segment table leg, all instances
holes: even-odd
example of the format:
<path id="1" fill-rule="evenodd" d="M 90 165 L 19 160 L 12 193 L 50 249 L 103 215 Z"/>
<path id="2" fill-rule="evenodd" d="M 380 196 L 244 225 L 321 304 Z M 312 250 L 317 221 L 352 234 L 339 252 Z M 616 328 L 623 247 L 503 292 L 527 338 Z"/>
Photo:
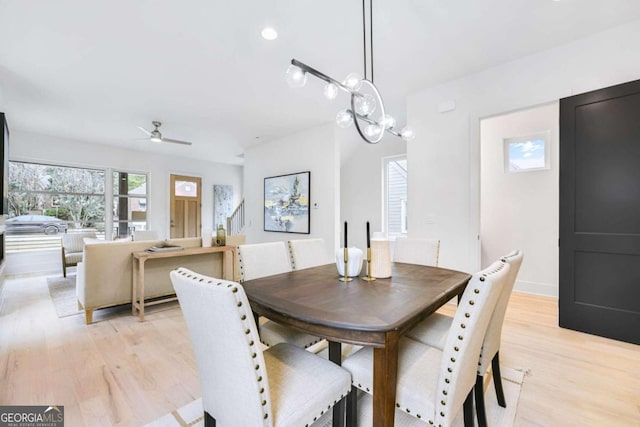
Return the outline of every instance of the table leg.
<path id="1" fill-rule="evenodd" d="M 328 341 L 329 345 L 329 360 L 339 366 L 341 366 L 341 361 L 342 357 L 341 352 L 341 343 L 339 342 Z"/>
<path id="2" fill-rule="evenodd" d="M 132 282 L 132 315 L 136 316 L 137 287 L 138 285 L 138 277 L 139 260 L 133 257 Z"/>
<path id="3" fill-rule="evenodd" d="M 222 268 L 221 275 L 222 279 L 226 280 L 230 280 L 229 279 L 226 273 L 226 265 L 228 261 L 228 250 L 227 252 L 226 250 L 222 252 L 222 261 L 221 259 Z"/>
<path id="4" fill-rule="evenodd" d="M 345 405 L 345 399 L 341 399 L 340 401 L 336 403 L 333 407 L 333 416 L 332 427 L 344 427 Z M 329 341 L 329 360 L 341 367 L 341 361 L 342 357 L 341 352 L 341 343 L 337 342 Z"/>
<path id="5" fill-rule="evenodd" d="M 144 268 L 145 260 L 141 259 L 139 263 L 138 274 L 138 283 L 139 289 L 138 287 L 139 301 L 139 321 L 144 321 L 144 306 L 145 308 L 144 295 L 145 290 L 144 287 Z"/>
<path id="6" fill-rule="evenodd" d="M 235 259 L 234 256 L 234 249 L 228 249 L 223 252 L 222 267 L 222 278 L 231 281 L 235 281 L 234 272 Z M 231 267 L 229 272 L 227 267 Z"/>
<path id="7" fill-rule="evenodd" d="M 381 348 L 374 348 L 374 356 L 373 367 L 374 373 L 373 396 L 373 427 L 392 427 L 394 423 L 396 395 L 398 355 L 399 336 L 396 332 L 387 334 L 385 347 Z"/>

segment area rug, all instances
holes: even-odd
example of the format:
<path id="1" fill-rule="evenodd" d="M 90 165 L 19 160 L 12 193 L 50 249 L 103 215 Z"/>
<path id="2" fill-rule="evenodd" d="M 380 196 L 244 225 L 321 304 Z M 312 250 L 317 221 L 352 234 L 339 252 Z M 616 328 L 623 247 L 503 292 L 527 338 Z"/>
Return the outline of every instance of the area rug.
<path id="1" fill-rule="evenodd" d="M 47 283 L 50 295 L 55 307 L 56 312 L 59 318 L 67 317 L 81 313 L 82 311 L 78 309 L 75 284 L 76 279 L 75 275 L 69 275 L 67 278 L 56 276 L 47 277 Z"/>
<path id="2" fill-rule="evenodd" d="M 513 427 L 522 385 L 526 370 L 518 370 L 506 367 L 502 367 L 503 386 L 507 407 L 502 409 L 497 402 L 492 380 L 487 381 L 485 385 L 485 401 L 488 425 L 495 427 Z M 202 399 L 200 398 L 146 425 L 146 427 L 187 427 L 195 426 L 200 427 L 204 426 Z M 372 400 L 367 394 L 359 399 L 359 425 L 372 425 L 371 414 L 372 410 L 371 405 Z M 396 427 L 421 426 L 426 426 L 427 424 L 410 416 L 396 418 Z M 331 427 L 331 412 L 328 412 L 311 426 L 316 427 Z M 454 421 L 453 427 L 464 427 L 462 411 Z M 488 380 L 492 375 L 486 375 Z"/>

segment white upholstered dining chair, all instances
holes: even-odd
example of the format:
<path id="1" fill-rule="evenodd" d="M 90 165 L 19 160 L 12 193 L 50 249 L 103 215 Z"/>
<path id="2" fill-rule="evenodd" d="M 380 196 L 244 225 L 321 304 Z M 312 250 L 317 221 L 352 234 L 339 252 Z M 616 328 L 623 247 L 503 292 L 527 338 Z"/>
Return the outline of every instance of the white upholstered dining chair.
<path id="1" fill-rule="evenodd" d="M 397 236 L 394 245 L 393 261 L 396 262 L 438 267 L 440 240 L 436 239 L 420 238 L 412 238 Z"/>
<path id="2" fill-rule="evenodd" d="M 263 351 L 259 342 L 257 330 L 250 306 L 242 285 L 232 282 L 200 275 L 182 267 L 169 273 L 192 340 L 201 386 L 206 426 L 299 426 L 310 425 L 346 396 L 350 388 L 350 375 L 338 366 L 316 355 L 286 343 L 282 343 Z"/>
<path id="3" fill-rule="evenodd" d="M 464 407 L 465 426 L 473 426 L 473 389 L 475 384 L 476 370 L 481 347 L 490 318 L 505 283 L 509 268 L 508 263 L 496 262 L 486 269 L 472 276 L 461 298 L 443 349 L 439 349 L 408 338 L 401 338 L 399 346 L 399 356 L 397 374 L 395 425 L 408 425 L 418 420 L 430 425 L 446 427 L 450 426 L 458 413 Z M 357 388 L 375 396 L 376 390 L 373 390 L 373 352 L 371 348 L 363 348 L 345 360 L 342 366 L 352 373 L 352 385 Z M 354 413 L 353 406 L 357 401 L 353 390 L 348 400 L 347 417 L 352 424 L 355 420 L 349 418 Z M 371 414 L 361 410 L 358 416 L 361 425 L 369 425 L 367 418 Z M 365 409 L 371 404 L 365 395 Z"/>
<path id="4" fill-rule="evenodd" d="M 277 242 L 239 245 L 237 249 L 240 271 L 240 282 L 293 271 L 292 270 L 289 253 L 285 242 Z M 270 347 L 282 342 L 286 342 L 302 348 L 308 348 L 322 340 L 320 338 L 289 327 L 284 326 L 271 320 L 266 320 L 258 325 L 261 342 Z"/>
<path id="5" fill-rule="evenodd" d="M 484 402 L 484 376 L 491 365 L 494 384 L 499 405 L 506 408 L 506 403 L 503 390 L 500 371 L 499 354 L 501 339 L 501 333 L 508 304 L 523 258 L 523 253 L 518 249 L 501 258 L 500 262 L 508 263 L 510 267 L 504 286 L 490 320 L 482 346 L 478 364 L 475 391 L 479 427 L 487 426 Z M 408 337 L 428 345 L 442 349 L 445 344 L 451 325 L 455 323 L 451 316 L 434 313 L 407 333 Z"/>
<path id="6" fill-rule="evenodd" d="M 304 239 L 290 240 L 288 243 L 292 267 L 295 270 L 299 270 L 323 265 L 331 262 L 327 257 L 325 247 L 324 239 L 320 238 L 315 238 L 313 239 Z"/>

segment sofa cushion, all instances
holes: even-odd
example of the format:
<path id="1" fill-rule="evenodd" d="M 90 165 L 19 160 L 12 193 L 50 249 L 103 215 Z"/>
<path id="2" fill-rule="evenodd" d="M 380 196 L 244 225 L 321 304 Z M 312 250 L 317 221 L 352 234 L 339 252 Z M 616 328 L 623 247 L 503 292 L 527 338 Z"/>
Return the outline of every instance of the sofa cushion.
<path id="1" fill-rule="evenodd" d="M 202 245 L 202 239 L 199 237 L 191 237 L 187 238 L 180 238 L 166 239 L 166 244 L 176 245 L 180 246 L 184 248 L 188 248 L 201 247 Z"/>

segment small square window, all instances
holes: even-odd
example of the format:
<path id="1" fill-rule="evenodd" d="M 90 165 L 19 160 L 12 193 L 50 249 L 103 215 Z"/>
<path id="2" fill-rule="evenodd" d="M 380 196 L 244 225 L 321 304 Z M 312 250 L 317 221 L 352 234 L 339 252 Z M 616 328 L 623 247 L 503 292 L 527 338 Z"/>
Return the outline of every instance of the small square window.
<path id="1" fill-rule="evenodd" d="M 550 169 L 549 159 L 550 157 L 550 131 L 539 133 L 522 137 L 504 138 L 504 173 L 510 173 L 523 172 Z"/>

